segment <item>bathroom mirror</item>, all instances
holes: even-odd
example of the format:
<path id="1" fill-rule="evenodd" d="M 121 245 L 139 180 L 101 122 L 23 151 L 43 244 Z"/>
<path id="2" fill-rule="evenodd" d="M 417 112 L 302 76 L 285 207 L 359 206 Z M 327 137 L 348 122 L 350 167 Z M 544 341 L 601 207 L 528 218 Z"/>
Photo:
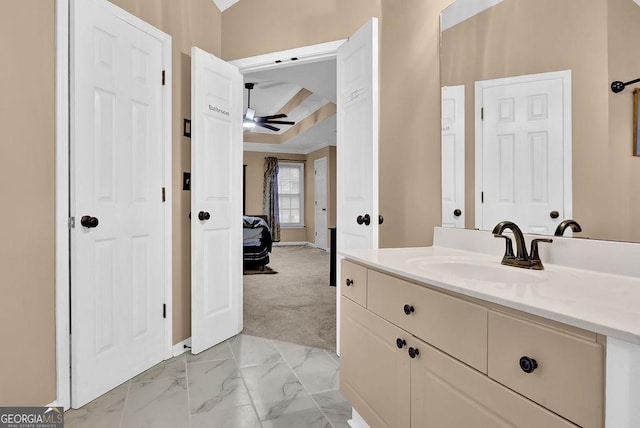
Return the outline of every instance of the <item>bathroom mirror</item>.
<path id="1" fill-rule="evenodd" d="M 640 158 L 633 155 L 633 86 L 617 94 L 610 90 L 611 81 L 628 81 L 640 74 L 640 0 L 457 0 L 441 13 L 440 66 L 443 107 L 443 224 L 447 226 L 488 229 L 490 225 L 477 222 L 486 212 L 483 192 L 492 192 L 497 201 L 529 191 L 530 204 L 517 215 L 530 216 L 523 223 L 541 224 L 540 216 L 547 216 L 552 226 L 569 217 L 578 221 L 584 231 L 574 236 L 640 242 L 640 229 L 634 221 L 640 217 L 640 193 L 635 190 L 640 180 Z M 522 114 L 530 119 L 555 117 L 557 121 L 543 129 L 531 129 L 517 120 L 511 128 L 505 127 L 511 116 Z M 514 212 L 508 204 L 490 206 L 502 220 L 511 219 Z M 519 147 L 502 136 L 520 132 L 528 133 Z M 520 113 L 509 92 L 504 92 L 505 87 L 523 95 L 523 107 Z M 496 126 L 488 132 L 482 125 L 485 114 L 494 115 Z M 564 196 L 560 203 L 543 205 L 549 195 L 560 192 Z M 452 131 L 462 138 L 459 147 L 452 146 Z M 553 234 L 554 228 L 548 226 L 546 230 L 531 228 L 531 232 Z M 491 179 L 492 172 L 514 178 L 510 180 Z M 483 140 L 495 142 L 492 150 L 481 144 Z M 457 109 L 451 100 L 463 100 Z M 554 79 L 558 81 L 551 86 L 542 84 Z M 549 173 L 552 164 L 556 165 L 555 173 Z M 463 117 L 457 124 L 450 119 Z M 523 162 L 534 166 L 524 169 Z"/>

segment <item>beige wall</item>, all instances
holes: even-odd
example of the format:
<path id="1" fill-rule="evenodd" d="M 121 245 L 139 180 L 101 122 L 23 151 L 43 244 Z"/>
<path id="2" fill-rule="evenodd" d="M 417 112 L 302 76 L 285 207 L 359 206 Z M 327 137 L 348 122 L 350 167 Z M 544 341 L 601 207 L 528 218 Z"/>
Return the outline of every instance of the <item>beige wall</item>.
<path id="1" fill-rule="evenodd" d="M 640 212 L 640 199 L 634 189 L 635 179 L 640 178 L 637 168 L 632 168 L 640 159 L 632 157 L 632 89 L 616 95 L 608 89 L 612 80 L 628 80 L 637 77 L 640 64 L 635 36 L 639 36 L 640 8 L 630 0 L 535 0 L 525 1 L 507 0 L 477 16 L 446 31 L 443 38 L 443 85 L 466 84 L 466 211 L 467 227 L 474 227 L 474 104 L 473 81 L 568 69 L 572 69 L 573 195 L 573 216 L 582 226 L 584 237 L 640 241 L 640 231 L 634 227 L 634 219 Z M 469 46 L 469 40 L 474 40 L 475 46 Z M 488 27 L 489 31 L 477 31 Z"/>
<path id="2" fill-rule="evenodd" d="M 222 14 L 222 25 L 223 59 L 230 60 L 347 38 L 371 17 L 381 15 L 381 0 L 241 0 Z"/>
<path id="3" fill-rule="evenodd" d="M 197 46 L 215 55 L 221 55 L 221 14 L 211 0 L 112 0 L 112 2 L 153 25 L 172 36 L 172 60 L 173 82 L 172 86 L 173 108 L 172 118 L 173 164 L 172 174 L 173 182 L 173 313 L 173 342 L 177 343 L 191 336 L 190 321 L 191 314 L 190 239 L 190 222 L 188 216 L 190 209 L 190 192 L 182 191 L 182 175 L 184 171 L 190 171 L 191 158 L 190 139 L 183 137 L 183 118 L 191 118 L 191 81 L 190 52 L 192 46 Z"/>
<path id="4" fill-rule="evenodd" d="M 2 58 L 0 74 L 0 193 L 2 200 L 0 215 L 0 339 L 4 349 L 0 354 L 0 405 L 45 405 L 55 400 L 55 319 L 54 244 L 54 2 L 40 0 L 4 1 L 0 7 L 0 54 Z"/>
<path id="5" fill-rule="evenodd" d="M 607 188 L 613 199 L 610 206 L 606 207 L 609 211 L 602 210 L 600 214 L 602 219 L 609 223 L 607 233 L 611 239 L 627 240 L 636 242 L 640 241 L 640 229 L 637 225 L 637 219 L 640 214 L 640 193 L 637 189 L 637 185 L 640 181 L 640 157 L 631 156 L 633 135 L 633 88 L 640 88 L 640 84 L 636 83 L 618 94 L 608 91 L 609 113 L 609 139 L 601 142 L 611 153 L 607 167 L 611 175 L 611 181 Z M 640 39 L 640 7 L 631 0 L 609 0 L 607 14 L 608 20 L 609 78 L 606 84 L 616 80 L 627 81 L 640 77 L 640 57 L 638 43 Z"/>
<path id="6" fill-rule="evenodd" d="M 428 246 L 432 244 L 434 226 L 441 224 L 440 129 L 440 91 L 438 57 L 439 31 L 439 14 L 452 0 L 403 0 L 401 8 L 396 0 L 383 0 L 381 34 L 380 73 L 380 129 L 379 178 L 380 212 L 384 217 L 384 222 L 380 227 L 380 247 Z"/>
<path id="7" fill-rule="evenodd" d="M 305 200 L 304 228 L 281 229 L 281 242 L 315 242 L 315 215 L 313 206 L 315 190 L 314 185 L 314 161 L 324 156 L 328 157 L 328 191 L 327 195 L 329 203 L 328 212 L 328 227 L 335 227 L 335 178 L 336 152 L 335 147 L 326 147 L 306 155 L 281 153 L 249 152 L 244 152 L 244 162 L 246 166 L 246 215 L 263 214 L 264 158 L 268 156 L 276 157 L 280 159 L 291 159 L 305 162 L 305 184 L 304 188 Z"/>

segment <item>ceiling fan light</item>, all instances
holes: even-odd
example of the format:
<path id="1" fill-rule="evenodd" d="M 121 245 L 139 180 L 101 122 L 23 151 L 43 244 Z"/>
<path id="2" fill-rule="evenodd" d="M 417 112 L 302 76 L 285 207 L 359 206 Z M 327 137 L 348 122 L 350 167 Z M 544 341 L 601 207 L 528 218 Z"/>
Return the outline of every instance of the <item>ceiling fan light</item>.
<path id="1" fill-rule="evenodd" d="M 255 110 L 251 108 L 247 108 L 246 114 L 245 115 L 245 119 L 252 121 L 254 120 L 255 115 L 256 111 Z"/>
<path id="2" fill-rule="evenodd" d="M 256 124 L 253 122 L 249 122 L 245 121 L 244 123 L 243 121 L 243 127 L 246 128 L 254 128 Z"/>

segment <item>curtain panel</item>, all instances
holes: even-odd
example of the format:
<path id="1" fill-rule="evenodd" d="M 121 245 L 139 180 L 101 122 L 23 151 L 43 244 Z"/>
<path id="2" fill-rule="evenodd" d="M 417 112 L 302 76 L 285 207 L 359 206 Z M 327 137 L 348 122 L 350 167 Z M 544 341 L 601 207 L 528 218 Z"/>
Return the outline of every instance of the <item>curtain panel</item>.
<path id="1" fill-rule="evenodd" d="M 279 207 L 278 184 L 278 159 L 273 157 L 267 157 L 265 160 L 264 185 L 263 190 L 263 213 L 268 216 L 268 222 L 271 232 L 272 242 L 280 242 L 280 226 Z"/>

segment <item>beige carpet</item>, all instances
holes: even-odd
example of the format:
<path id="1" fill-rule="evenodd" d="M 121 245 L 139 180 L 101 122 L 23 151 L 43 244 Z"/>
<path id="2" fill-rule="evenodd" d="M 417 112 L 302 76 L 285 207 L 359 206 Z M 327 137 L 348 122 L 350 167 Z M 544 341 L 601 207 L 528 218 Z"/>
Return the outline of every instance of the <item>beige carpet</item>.
<path id="1" fill-rule="evenodd" d="M 273 247 L 269 266 L 279 273 L 270 275 L 254 275 L 244 276 L 244 329 L 242 333 L 278 340 L 326 349 L 335 351 L 336 329 L 336 287 L 329 287 L 329 253 L 315 248 L 296 246 Z"/>

